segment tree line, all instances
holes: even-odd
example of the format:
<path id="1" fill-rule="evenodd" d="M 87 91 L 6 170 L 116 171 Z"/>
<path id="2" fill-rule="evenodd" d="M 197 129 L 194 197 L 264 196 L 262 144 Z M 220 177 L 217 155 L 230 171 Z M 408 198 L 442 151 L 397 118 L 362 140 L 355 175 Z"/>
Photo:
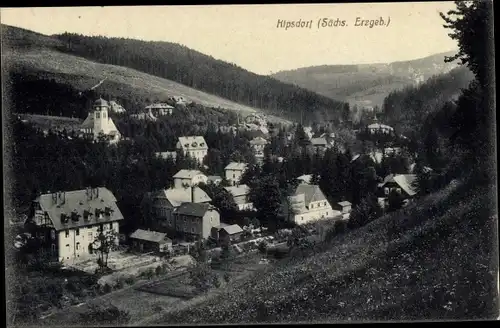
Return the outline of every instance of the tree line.
<path id="1" fill-rule="evenodd" d="M 320 113 L 324 118 L 336 118 L 343 103 L 314 93 L 290 84 L 283 83 L 270 77 L 261 76 L 245 70 L 233 64 L 224 62 L 177 44 L 166 42 L 148 42 L 137 40 L 120 38 L 94 37 L 68 33 L 55 36 L 63 42 L 64 46 L 58 46 L 58 50 L 87 58 L 98 62 L 129 67 L 143 72 L 172 80 L 183 84 L 236 102 L 255 107 L 265 109 L 272 113 L 281 113 L 292 119 L 298 119 L 303 111 Z"/>

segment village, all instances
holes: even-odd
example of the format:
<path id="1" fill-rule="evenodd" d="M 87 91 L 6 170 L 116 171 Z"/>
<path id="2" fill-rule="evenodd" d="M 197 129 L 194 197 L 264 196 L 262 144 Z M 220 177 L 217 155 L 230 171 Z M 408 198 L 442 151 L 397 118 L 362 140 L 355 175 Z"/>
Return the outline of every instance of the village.
<path id="1" fill-rule="evenodd" d="M 258 210 L 252 201 L 251 187 L 241 180 L 250 181 L 252 172 L 265 166 L 271 134 L 265 116 L 252 113 L 235 126 L 226 127 L 222 132 L 235 135 L 244 131 L 253 131 L 249 144 L 256 160 L 253 164 L 235 160 L 225 166 L 223 176 L 202 173 L 209 148 L 203 136 L 197 135 L 179 136 L 175 149 L 167 149 L 154 155 L 161 159 L 175 161 L 180 156 L 194 160 L 200 169 L 182 168 L 172 176 L 174 182 L 171 187 L 152 191 L 140 196 L 142 218 L 128 218 L 123 215 L 113 191 L 104 186 L 94 186 L 79 190 L 62 190 L 41 192 L 31 205 L 30 215 L 24 223 L 24 232 L 17 235 L 14 246 L 21 250 L 27 245 L 36 245 L 36 253 L 43 254 L 46 259 L 60 263 L 63 270 L 99 276 L 98 284 L 101 292 L 119 291 L 128 283 L 134 285 L 138 279 L 152 280 L 156 273 L 161 281 L 164 274 L 187 273 L 200 261 L 200 257 L 216 270 L 224 263 L 220 280 L 228 284 L 235 269 L 226 269 L 241 261 L 248 264 L 238 264 L 240 274 L 264 267 L 288 254 L 293 246 L 309 247 L 323 240 L 332 228 L 342 224 L 348 226 L 353 204 L 344 197 L 332 204 L 319 185 L 318 178 L 313 172 L 295 177 L 289 194 L 281 202 L 286 214 L 284 222 L 278 226 L 260 222 Z M 78 137 L 107 143 L 111 148 L 123 139 L 110 115 L 122 113 L 126 110 L 115 102 L 96 99 L 88 116 L 79 129 Z M 381 209 L 388 208 L 390 195 L 397 193 L 400 206 L 405 206 L 416 195 L 414 167 L 413 163 L 405 173 L 389 174 L 379 181 L 377 187 L 377 201 Z M 345 151 L 332 129 L 319 131 L 307 126 L 302 128 L 307 150 L 320 158 L 330 151 Z M 154 281 L 137 289 L 143 292 L 188 298 L 193 297 L 192 282 L 184 281 L 184 287 L 179 289 L 160 282 L 154 286 Z M 367 158 L 375 163 L 381 163 L 384 157 L 401 155 L 402 149 L 392 143 L 393 147 L 384 147 L 381 151 L 376 149 L 351 156 L 351 163 Z M 133 114 L 134 119 L 168 119 L 175 107 L 162 103 L 148 105 L 142 114 Z M 376 117 L 361 131 L 357 131 L 360 138 L 376 135 L 391 139 L 395 134 L 393 128 L 379 122 Z M 209 188 L 215 188 L 229 197 L 235 205 L 233 213 L 217 207 L 207 192 Z M 285 135 L 287 142 L 294 143 L 295 133 L 291 130 Z M 274 163 L 287 163 L 287 158 L 273 156 Z M 130 221 L 136 221 L 134 230 L 130 231 Z M 52 316 L 54 312 L 48 311 L 44 318 Z"/>

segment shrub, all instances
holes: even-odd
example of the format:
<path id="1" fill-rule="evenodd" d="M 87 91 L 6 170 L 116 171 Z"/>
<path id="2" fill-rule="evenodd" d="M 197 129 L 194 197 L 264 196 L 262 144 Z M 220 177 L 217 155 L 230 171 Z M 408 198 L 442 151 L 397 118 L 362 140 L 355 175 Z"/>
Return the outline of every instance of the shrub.
<path id="1" fill-rule="evenodd" d="M 108 284 L 107 283 L 103 286 L 102 290 L 104 294 L 110 293 L 112 291 L 112 287 Z"/>
<path id="2" fill-rule="evenodd" d="M 131 276 L 130 276 L 126 278 L 125 281 L 126 284 L 131 285 L 135 283 L 135 278 Z"/>
<path id="3" fill-rule="evenodd" d="M 258 246 L 259 251 L 263 254 L 265 254 L 267 251 L 267 243 L 265 241 L 261 241 Z"/>
<path id="4" fill-rule="evenodd" d="M 120 289 L 124 287 L 124 279 L 120 277 L 120 278 L 117 279 L 115 287 L 116 289 Z"/>
<path id="5" fill-rule="evenodd" d="M 225 272 L 223 277 L 226 283 L 230 281 L 230 274 L 227 272 Z"/>
<path id="6" fill-rule="evenodd" d="M 157 266 L 155 269 L 155 273 L 157 276 L 162 274 L 163 272 L 162 266 Z"/>

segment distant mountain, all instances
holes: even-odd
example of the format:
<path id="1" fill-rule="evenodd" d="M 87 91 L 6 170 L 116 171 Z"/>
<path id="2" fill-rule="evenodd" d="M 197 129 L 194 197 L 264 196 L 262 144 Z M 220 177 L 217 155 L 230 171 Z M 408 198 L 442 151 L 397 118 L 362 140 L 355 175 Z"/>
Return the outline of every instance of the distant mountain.
<path id="1" fill-rule="evenodd" d="M 420 83 L 435 75 L 445 73 L 458 66 L 457 61 L 450 63 L 444 63 L 445 56 L 453 56 L 456 51 L 437 54 L 420 59 L 382 64 L 338 65 L 326 65 L 301 68 L 293 70 L 278 72 L 272 75 L 276 79 L 302 87 L 328 97 L 359 105 L 380 106 L 389 92 L 411 85 Z"/>
<path id="2" fill-rule="evenodd" d="M 97 37 L 90 37 L 72 34 L 49 36 L 10 26 L 2 25 L 2 44 L 4 57 L 8 62 L 9 70 L 17 73 L 42 75 L 70 84 L 79 90 L 91 87 L 107 76 L 107 81 L 100 87 L 129 97 L 134 94 L 144 97 L 152 98 L 179 95 L 208 106 L 225 108 L 235 110 L 258 111 L 296 121 L 302 117 L 308 120 L 333 119 L 338 118 L 343 103 L 317 94 L 302 88 L 281 82 L 273 78 L 252 73 L 232 64 L 224 62 L 177 44 L 165 42 L 148 42 L 130 39 Z M 308 115 L 302 115 L 308 111 Z"/>

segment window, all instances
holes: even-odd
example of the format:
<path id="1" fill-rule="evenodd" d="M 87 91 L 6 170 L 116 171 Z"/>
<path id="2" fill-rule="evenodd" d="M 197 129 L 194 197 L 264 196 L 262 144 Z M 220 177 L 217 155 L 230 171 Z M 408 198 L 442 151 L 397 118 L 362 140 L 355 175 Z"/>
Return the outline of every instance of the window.
<path id="1" fill-rule="evenodd" d="M 233 172 L 233 178 L 235 178 L 235 174 Z"/>
<path id="2" fill-rule="evenodd" d="M 396 188 L 396 191 L 399 193 L 401 193 L 401 188 Z"/>
<path id="3" fill-rule="evenodd" d="M 90 241 L 92 241 L 93 235 L 92 231 L 91 230 L 88 234 L 88 237 Z"/>
<path id="4" fill-rule="evenodd" d="M 53 243 L 51 246 L 52 253 L 55 253 L 56 249 L 56 245 Z"/>
<path id="5" fill-rule="evenodd" d="M 191 230 L 192 233 L 196 232 L 195 231 L 194 227 L 192 227 Z"/>
<path id="6" fill-rule="evenodd" d="M 100 112 L 96 112 L 96 118 L 100 118 Z"/>
<path id="7" fill-rule="evenodd" d="M 78 227 L 76 230 L 76 236 L 79 236 L 80 235 L 80 231 Z"/>
<path id="8" fill-rule="evenodd" d="M 324 201 L 323 206 L 326 206 L 326 202 L 325 203 Z"/>
<path id="9" fill-rule="evenodd" d="M 102 118 L 106 118 L 106 112 L 103 112 L 102 114 Z"/>
<path id="10" fill-rule="evenodd" d="M 326 212 L 327 217 L 328 216 L 328 212 Z"/>
<path id="11" fill-rule="evenodd" d="M 387 195 L 389 194 L 389 188 L 385 187 L 387 188 L 384 188 L 384 194 Z"/>
<path id="12" fill-rule="evenodd" d="M 314 204 L 311 204 L 311 209 L 314 208 Z"/>
<path id="13" fill-rule="evenodd" d="M 80 244 L 78 241 L 76 244 L 76 250 L 79 250 L 80 248 Z"/>
<path id="14" fill-rule="evenodd" d="M 109 223 L 109 229 L 113 229 L 112 224 L 113 223 Z"/>
<path id="15" fill-rule="evenodd" d="M 68 238 L 69 236 L 69 230 L 66 230 L 65 233 L 65 237 Z"/>

